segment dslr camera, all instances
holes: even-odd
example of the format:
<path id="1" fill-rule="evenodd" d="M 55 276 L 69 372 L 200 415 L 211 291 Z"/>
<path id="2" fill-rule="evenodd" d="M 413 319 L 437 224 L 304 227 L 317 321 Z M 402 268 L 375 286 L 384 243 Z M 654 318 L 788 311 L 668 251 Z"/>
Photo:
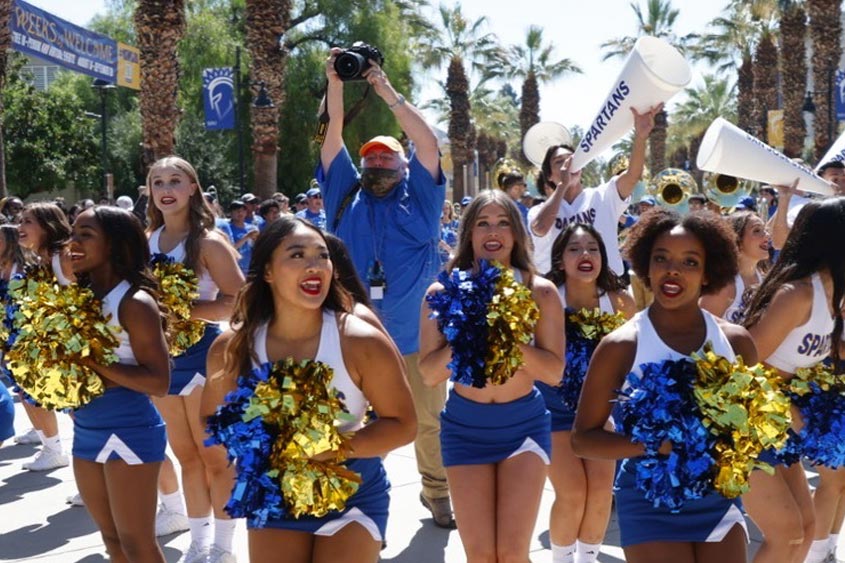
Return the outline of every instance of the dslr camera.
<path id="1" fill-rule="evenodd" d="M 364 80 L 362 73 L 371 67 L 369 60 L 373 60 L 377 62 L 379 66 L 383 65 L 384 57 L 378 48 L 359 41 L 337 55 L 333 67 L 342 81 L 349 81 Z"/>

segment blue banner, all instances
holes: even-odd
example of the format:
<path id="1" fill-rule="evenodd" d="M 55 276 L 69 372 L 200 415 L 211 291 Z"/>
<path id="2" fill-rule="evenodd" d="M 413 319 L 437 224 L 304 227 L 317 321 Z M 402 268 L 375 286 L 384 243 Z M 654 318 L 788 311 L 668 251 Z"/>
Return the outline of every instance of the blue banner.
<path id="1" fill-rule="evenodd" d="M 203 97 L 205 113 L 205 126 L 207 130 L 216 130 L 235 129 L 235 107 L 234 74 L 232 67 L 223 68 L 212 68 L 204 69 L 202 77 L 203 83 Z"/>
<path id="2" fill-rule="evenodd" d="M 117 70 L 117 44 L 113 39 L 87 30 L 33 6 L 21 0 L 14 0 L 10 24 L 13 49 L 47 60 L 66 68 L 112 83 L 116 82 Z"/>
<path id="3" fill-rule="evenodd" d="M 836 70 L 834 78 L 835 88 L 835 105 L 836 121 L 845 121 L 845 71 L 841 70 Z"/>

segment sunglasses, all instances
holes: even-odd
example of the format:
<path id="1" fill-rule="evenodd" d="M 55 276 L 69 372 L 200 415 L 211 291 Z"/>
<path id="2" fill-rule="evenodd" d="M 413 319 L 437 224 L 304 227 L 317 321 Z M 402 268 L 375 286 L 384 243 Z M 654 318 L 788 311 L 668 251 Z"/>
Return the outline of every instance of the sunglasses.
<path id="1" fill-rule="evenodd" d="M 318 195 L 310 196 L 308 196 L 310 200 L 311 199 L 322 199 L 322 197 L 319 193 Z"/>

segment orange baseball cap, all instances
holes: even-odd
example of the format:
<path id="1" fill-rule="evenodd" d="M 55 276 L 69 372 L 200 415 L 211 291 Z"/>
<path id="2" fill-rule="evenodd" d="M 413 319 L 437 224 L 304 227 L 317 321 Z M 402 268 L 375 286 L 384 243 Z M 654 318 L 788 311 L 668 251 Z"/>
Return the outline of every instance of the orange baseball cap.
<path id="1" fill-rule="evenodd" d="M 363 156 L 372 149 L 377 148 L 385 148 L 397 153 L 404 154 L 404 149 L 398 140 L 391 136 L 380 135 L 373 138 L 364 144 L 359 151 L 359 155 Z"/>

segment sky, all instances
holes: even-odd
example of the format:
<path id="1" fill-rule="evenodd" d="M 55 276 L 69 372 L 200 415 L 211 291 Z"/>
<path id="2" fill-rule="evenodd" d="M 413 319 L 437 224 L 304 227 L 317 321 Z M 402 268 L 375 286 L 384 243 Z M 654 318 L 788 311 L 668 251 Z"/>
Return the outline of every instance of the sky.
<path id="1" fill-rule="evenodd" d="M 545 40 L 555 45 L 555 58 L 568 57 L 583 69 L 584 74 L 567 76 L 551 84 L 541 85 L 541 120 L 585 127 L 589 126 L 607 95 L 622 66 L 622 59 L 601 61 L 600 44 L 607 40 L 636 33 L 636 18 L 628 0 L 521 0 L 514 2 L 499 0 L 463 0 L 461 4 L 464 15 L 471 21 L 485 15 L 488 21 L 487 30 L 495 33 L 503 44 L 523 43 L 529 25 L 535 24 L 543 26 Z M 720 13 L 728 0 L 674 0 L 672 5 L 681 10 L 675 24 L 678 35 L 705 31 L 708 23 Z M 32 4 L 83 27 L 96 14 L 105 10 L 105 0 L 27 0 Z M 438 94 L 439 88 L 434 81 L 445 79 L 445 67 L 440 76 L 430 75 L 427 87 L 423 87 L 414 98 L 419 102 Z M 692 85 L 702 83 L 701 72 L 708 69 L 694 66 Z M 670 102 L 669 106 L 681 99 L 680 94 Z M 646 0 L 632 0 L 644 7 Z M 440 19 L 433 9 L 430 17 Z M 515 91 L 520 92 L 520 84 L 514 84 Z M 452 0 L 446 0 L 446 5 L 453 5 Z M 438 0 L 432 0 L 432 5 L 438 5 Z"/>

